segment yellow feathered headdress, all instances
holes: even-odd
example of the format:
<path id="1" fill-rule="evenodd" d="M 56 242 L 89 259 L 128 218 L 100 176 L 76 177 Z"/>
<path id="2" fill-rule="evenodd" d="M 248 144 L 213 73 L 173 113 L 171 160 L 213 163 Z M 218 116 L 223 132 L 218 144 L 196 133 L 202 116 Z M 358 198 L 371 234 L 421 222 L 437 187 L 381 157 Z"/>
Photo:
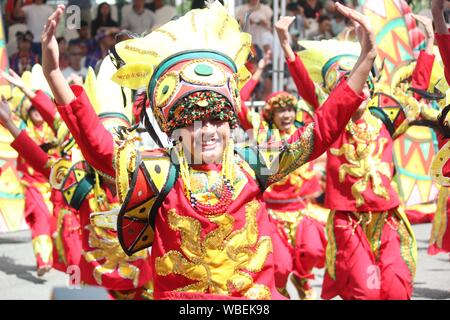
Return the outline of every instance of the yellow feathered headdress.
<path id="1" fill-rule="evenodd" d="M 132 124 L 132 97 L 131 90 L 127 88 L 121 88 L 121 86 L 111 80 L 112 76 L 117 72 L 117 68 L 114 65 L 109 55 L 102 60 L 97 76 L 92 68 L 89 68 L 83 87 L 93 107 L 106 129 L 112 132 L 119 126 L 128 127 Z"/>
<path id="2" fill-rule="evenodd" d="M 314 41 L 308 40 L 299 41 L 299 45 L 305 49 L 298 53 L 310 75 L 314 82 L 323 84 L 324 89 L 328 92 L 330 92 L 340 80 L 342 76 L 350 72 L 357 60 L 361 50 L 359 43 L 347 41 L 329 40 Z"/>
<path id="3" fill-rule="evenodd" d="M 212 116 L 235 124 L 236 116 L 240 106 L 239 90 L 251 76 L 244 65 L 250 52 L 251 36 L 240 31 L 239 24 L 218 1 L 207 4 L 208 8 L 192 10 L 183 16 L 165 24 L 143 38 L 131 39 L 117 44 L 115 50 L 125 64 L 113 75 L 113 80 L 122 86 L 133 89 L 146 88 L 150 106 L 162 130 L 170 134 L 174 129 L 187 125 L 192 121 Z"/>

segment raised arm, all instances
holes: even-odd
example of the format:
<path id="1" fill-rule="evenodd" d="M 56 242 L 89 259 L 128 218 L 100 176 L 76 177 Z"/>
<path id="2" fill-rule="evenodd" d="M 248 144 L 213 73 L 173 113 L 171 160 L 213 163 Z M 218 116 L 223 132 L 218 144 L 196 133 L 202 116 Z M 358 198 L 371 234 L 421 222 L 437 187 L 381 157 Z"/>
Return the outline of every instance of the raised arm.
<path id="1" fill-rule="evenodd" d="M 271 52 L 269 49 L 264 55 L 264 56 L 259 62 L 256 70 L 249 81 L 243 87 L 240 92 L 241 102 L 241 110 L 238 114 L 239 119 L 241 124 L 241 127 L 245 130 L 251 129 L 253 126 L 251 119 L 249 119 L 249 112 L 246 106 L 245 102 L 249 100 L 254 90 L 258 84 L 265 68 L 269 64 L 271 56 Z"/>
<path id="2" fill-rule="evenodd" d="M 376 56 L 375 42 L 375 38 L 368 20 L 365 16 L 354 10 L 341 5 L 338 2 L 337 8 L 343 15 L 352 20 L 356 24 L 358 35 L 361 45 L 361 54 L 348 79 L 341 82 L 332 92 L 321 108 L 316 111 L 313 123 L 299 129 L 290 138 L 287 145 L 283 147 L 279 158 L 277 172 L 268 178 L 268 184 L 275 182 L 305 163 L 318 157 L 329 148 L 329 147 L 340 135 L 353 114 L 363 102 L 365 98 L 362 92 L 365 85 Z"/>
<path id="3" fill-rule="evenodd" d="M 0 124 L 10 132 L 14 139 L 11 145 L 26 162 L 35 170 L 48 178 L 50 174 L 50 168 L 48 165 L 50 158 L 27 134 L 26 130 L 20 130 L 15 124 L 12 119 L 10 107 L 4 96 L 2 96 L 0 103 Z"/>
<path id="4" fill-rule="evenodd" d="M 320 103 L 316 91 L 315 83 L 314 83 L 300 58 L 292 49 L 289 42 L 289 33 L 288 31 L 289 27 L 295 19 L 295 17 L 286 16 L 282 16 L 275 25 L 275 27 L 280 43 L 280 44 L 285 56 L 289 71 L 294 81 L 299 95 L 315 109 L 319 108 Z"/>
<path id="5" fill-rule="evenodd" d="M 56 105 L 68 105 L 71 101 L 75 99 L 75 96 L 70 88 L 61 71 L 59 65 L 59 49 L 55 34 L 57 26 L 59 23 L 64 12 L 65 6 L 63 5 L 59 5 L 55 11 L 48 19 L 41 38 L 42 48 L 42 53 L 43 71 L 45 76 L 54 95 Z"/>
<path id="6" fill-rule="evenodd" d="M 444 0 L 432 0 L 432 10 L 433 20 L 436 32 L 436 41 L 439 48 L 440 54 L 444 64 L 445 70 L 445 76 L 447 81 L 450 85 L 450 33 L 447 27 L 444 17 Z"/>
<path id="7" fill-rule="evenodd" d="M 42 36 L 43 66 L 44 74 L 54 95 L 57 107 L 60 114 L 78 145 L 85 159 L 96 169 L 110 176 L 114 176 L 114 171 L 112 165 L 113 151 L 114 147 L 112 135 L 104 128 L 94 110 L 84 90 L 79 86 L 70 87 L 64 77 L 59 67 L 59 50 L 55 35 L 55 31 L 64 11 L 64 5 L 59 5 L 53 14 L 49 17 Z"/>
<path id="8" fill-rule="evenodd" d="M 244 86 L 240 91 L 241 102 L 242 101 L 244 102 L 249 100 L 255 88 L 260 81 L 263 74 L 264 70 L 269 63 L 270 63 L 271 55 L 271 50 L 267 50 L 264 54 L 263 58 L 258 62 L 256 71 L 253 74 L 251 78 Z"/>
<path id="9" fill-rule="evenodd" d="M 427 45 L 426 49 L 421 51 L 417 60 L 415 68 L 412 77 L 412 87 L 416 89 L 427 90 L 430 80 L 434 62 L 435 57 L 433 53 L 434 39 L 434 35 L 432 23 L 431 19 L 427 17 L 418 15 L 413 15 L 415 19 L 424 25 L 427 38 Z M 417 100 L 420 100 L 420 95 L 416 93 L 414 95 Z"/>
<path id="10" fill-rule="evenodd" d="M 52 129 L 56 133 L 57 128 L 55 127 L 56 107 L 53 102 L 47 94 L 40 90 L 34 91 L 26 85 L 20 76 L 11 69 L 9 69 L 9 73 L 2 71 L 1 73 L 1 77 L 14 86 L 20 89 L 24 94 L 31 102 L 33 106 L 37 109 L 42 116 L 44 120 Z"/>
<path id="11" fill-rule="evenodd" d="M 104 127 L 92 106 L 82 86 L 73 85 L 71 89 L 76 98 L 68 106 L 58 106 L 61 116 L 69 128 L 81 150 L 84 157 L 94 168 L 112 177 L 116 176 L 113 167 L 114 142 L 112 134 Z M 66 117 L 68 119 L 66 123 Z"/>

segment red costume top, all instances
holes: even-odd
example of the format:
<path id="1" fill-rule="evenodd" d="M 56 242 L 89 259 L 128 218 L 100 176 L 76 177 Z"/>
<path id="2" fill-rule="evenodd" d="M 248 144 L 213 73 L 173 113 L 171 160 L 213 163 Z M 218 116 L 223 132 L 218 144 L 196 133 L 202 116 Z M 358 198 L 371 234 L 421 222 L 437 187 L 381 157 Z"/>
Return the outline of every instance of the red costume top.
<path id="1" fill-rule="evenodd" d="M 78 211 L 71 208 L 66 203 L 60 190 L 52 189 L 52 201 L 55 205 L 56 212 L 61 213 L 61 209 L 69 210 L 73 212 L 78 212 L 80 221 L 77 232 L 81 230 L 82 239 L 78 239 L 81 243 L 72 242 L 70 248 L 65 249 L 71 251 L 67 257 L 67 265 L 79 265 L 81 270 L 81 279 L 83 283 L 94 285 L 100 285 L 112 290 L 128 290 L 142 287 L 150 281 L 151 273 L 146 252 L 142 252 L 130 258 L 124 253 L 117 241 L 117 236 L 115 232 L 94 227 L 90 220 L 90 215 L 95 207 L 95 193 L 91 192 L 87 195 Z M 38 147 L 23 130 L 11 145 L 19 152 L 34 169 L 48 180 L 50 174 L 49 156 Z M 35 105 L 47 122 L 54 123 L 56 111 L 48 106 L 53 106 L 52 101 L 42 92 L 38 91 L 35 100 L 39 101 L 39 105 Z M 100 126 L 99 130 L 104 129 L 101 123 L 96 123 L 97 115 L 86 113 L 83 118 L 86 130 L 93 123 Z M 104 188 L 107 203 L 112 204 L 117 201 L 110 192 L 108 188 Z M 69 233 L 79 221 L 72 221 L 76 224 L 67 225 L 64 232 Z M 59 107 L 64 116 L 71 114 L 70 109 Z M 59 268 L 65 272 L 66 268 Z M 79 130 L 74 132 L 80 134 Z M 73 252 L 77 251 L 78 255 Z"/>
<path id="2" fill-rule="evenodd" d="M 399 198 L 391 183 L 393 176 L 394 167 L 392 159 L 392 147 L 393 139 L 383 123 L 366 112 L 364 116 L 353 124 L 351 120 L 346 129 L 331 146 L 327 153 L 327 176 L 325 206 L 334 210 L 366 212 L 371 211 L 384 211 L 395 207 L 400 204 Z M 305 95 L 304 99 L 314 106 L 319 106 L 319 100 L 313 88 L 314 84 L 299 57 L 296 55 L 296 61 L 288 63 L 295 81 L 301 82 L 304 90 L 298 92 Z M 427 88 L 434 58 L 423 51 L 419 57 L 413 76 L 413 82 L 416 88 Z"/>
<path id="3" fill-rule="evenodd" d="M 291 211 L 305 209 L 307 198 L 316 196 L 321 190 L 319 181 L 313 169 L 313 163 L 309 162 L 280 181 L 273 184 L 264 192 L 264 199 L 268 208 L 280 211 Z M 241 110 L 238 115 L 242 127 L 247 130 L 254 128 L 257 141 L 261 143 L 280 141 L 283 139 L 288 139 L 297 129 L 293 126 L 289 132 L 275 132 L 273 135 L 268 132 L 272 130 L 271 126 L 266 121 L 262 122 L 260 114 L 249 113 L 245 103 L 250 97 L 258 81 L 251 78 L 240 91 L 241 99 Z M 315 90 L 315 83 L 304 83 L 298 80 L 303 76 L 302 72 L 307 72 L 299 58 L 293 63 L 288 63 L 289 69 L 293 77 L 298 91 L 311 90 Z M 305 124 L 309 123 L 313 118 L 309 118 Z"/>
<path id="4" fill-rule="evenodd" d="M 154 283 L 154 298 L 257 298 L 261 299 L 278 297 L 274 282 L 272 247 L 270 237 L 273 231 L 266 212 L 260 186 L 256 182 L 254 172 L 243 159 L 235 155 L 234 162 L 234 178 L 232 183 L 236 191 L 231 204 L 226 213 L 214 215 L 202 215 L 193 209 L 184 192 L 184 184 L 182 178 L 178 178 L 163 201 L 157 209 L 154 233 L 148 230 L 142 233 L 139 220 L 126 220 L 127 229 L 122 244 L 126 250 L 136 252 L 148 245 L 153 239 L 152 260 L 155 266 Z M 355 93 L 344 81 L 330 96 L 327 101 L 314 117 L 314 123 L 296 130 L 288 140 L 289 145 L 281 148 L 280 166 L 277 171 L 268 177 L 265 187 L 281 179 L 306 162 L 314 159 L 323 153 L 343 129 L 348 120 L 363 100 L 362 96 Z M 147 213 L 147 201 L 152 194 L 152 185 L 157 181 L 149 181 L 148 169 L 159 173 L 169 160 L 168 156 L 159 156 L 154 167 L 146 166 L 145 159 L 138 168 L 135 187 L 130 188 L 122 209 Z M 95 131 L 90 133 L 97 141 L 88 140 L 86 144 L 75 131 L 74 137 L 80 140 L 79 146 L 84 154 L 91 153 L 92 159 L 91 165 L 110 174 L 114 174 L 112 163 L 114 148 L 112 139 L 101 140 L 102 146 L 97 145 L 99 135 Z M 191 191 L 201 196 L 204 191 L 205 181 L 215 181 L 220 165 L 214 166 L 193 166 L 191 173 L 194 183 Z M 82 90 L 74 89 L 76 100 L 62 109 L 70 110 L 79 117 L 86 116 L 92 107 Z M 82 125 L 90 122 L 77 118 L 69 127 L 76 123 L 81 130 Z M 75 111 L 79 106 L 80 112 Z"/>
<path id="5" fill-rule="evenodd" d="M 53 250 L 53 268 L 61 271 L 66 272 L 68 266 L 73 265 L 78 265 L 80 260 L 81 253 L 80 230 L 78 219 L 74 215 L 76 211 L 68 207 L 64 200 L 62 193 L 58 190 L 51 188 L 50 202 L 52 202 L 54 215 L 51 225 L 52 234 L 58 232 L 57 236 L 54 240 L 56 250 Z M 50 156 L 41 149 L 28 135 L 26 130 L 22 130 L 18 136 L 14 140 L 11 145 L 27 163 L 27 164 L 48 181 L 51 169 L 51 161 Z M 68 212 L 71 216 L 64 217 Z"/>
<path id="6" fill-rule="evenodd" d="M 90 216 L 96 209 L 94 193 L 90 193 L 83 202 L 79 210 L 80 216 L 80 223 L 83 230 L 82 237 L 83 258 L 80 262 L 84 281 L 89 284 L 99 285 L 114 290 L 127 290 L 141 288 L 151 280 L 151 270 L 146 250 L 129 257 L 123 251 L 118 241 L 116 232 L 97 227 L 91 223 Z M 114 170 L 112 164 L 113 138 L 110 132 L 105 129 L 91 105 L 82 87 L 78 86 L 72 86 L 74 93 L 77 97 L 70 105 L 66 106 L 57 105 L 57 109 L 76 141 L 85 159 L 104 174 L 114 177 Z M 108 187 L 103 187 L 110 210 L 117 207 L 117 197 L 112 195 Z"/>

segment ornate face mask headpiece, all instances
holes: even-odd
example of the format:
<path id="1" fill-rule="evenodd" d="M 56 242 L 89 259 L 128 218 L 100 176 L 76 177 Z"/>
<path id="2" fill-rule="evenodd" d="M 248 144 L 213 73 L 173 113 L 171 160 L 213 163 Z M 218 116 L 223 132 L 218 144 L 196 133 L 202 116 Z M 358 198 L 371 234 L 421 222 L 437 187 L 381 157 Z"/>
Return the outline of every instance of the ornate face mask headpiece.
<path id="1" fill-rule="evenodd" d="M 170 134 L 174 129 L 189 125 L 196 120 L 208 119 L 229 121 L 232 126 L 237 126 L 236 114 L 241 106 L 236 74 L 237 70 L 233 60 L 221 53 L 209 51 L 193 51 L 191 52 L 183 52 L 170 57 L 161 63 L 152 76 L 148 88 L 148 94 L 150 105 L 159 124 L 164 132 Z"/>
<path id="2" fill-rule="evenodd" d="M 244 65 L 249 55 L 251 44 L 251 35 L 241 32 L 238 23 L 219 2 L 208 3 L 208 8 L 191 11 L 179 19 L 171 21 L 144 37 L 121 42 L 114 48 L 125 64 L 113 75 L 113 80 L 123 86 L 134 89 L 147 88 L 147 95 L 149 106 L 163 132 L 170 134 L 176 129 L 189 125 L 194 121 L 207 119 L 229 121 L 232 127 L 237 125 L 237 113 L 240 107 L 239 90 L 251 76 Z"/>
<path id="3" fill-rule="evenodd" d="M 327 91 L 331 92 L 341 80 L 343 78 L 348 76 L 356 63 L 359 57 L 354 55 L 348 54 L 341 54 L 343 55 L 338 55 L 328 60 L 322 69 L 322 77 L 324 82 L 324 86 Z M 373 80 L 371 76 L 368 77 L 367 83 L 371 92 L 373 92 L 374 85 Z"/>

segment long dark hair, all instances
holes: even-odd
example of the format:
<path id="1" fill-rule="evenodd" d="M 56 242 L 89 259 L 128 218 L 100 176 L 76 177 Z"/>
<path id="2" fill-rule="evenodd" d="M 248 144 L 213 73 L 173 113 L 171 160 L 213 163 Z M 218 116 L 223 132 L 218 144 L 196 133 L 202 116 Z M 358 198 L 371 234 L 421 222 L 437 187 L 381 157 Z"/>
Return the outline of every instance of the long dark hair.
<path id="1" fill-rule="evenodd" d="M 111 9 L 110 5 L 106 2 L 102 2 L 102 3 L 98 5 L 97 10 L 97 15 L 95 21 L 98 23 L 114 21 L 111 16 Z M 109 11 L 105 21 L 102 21 L 101 18 L 101 9 L 103 5 L 107 5 L 109 7 Z"/>

